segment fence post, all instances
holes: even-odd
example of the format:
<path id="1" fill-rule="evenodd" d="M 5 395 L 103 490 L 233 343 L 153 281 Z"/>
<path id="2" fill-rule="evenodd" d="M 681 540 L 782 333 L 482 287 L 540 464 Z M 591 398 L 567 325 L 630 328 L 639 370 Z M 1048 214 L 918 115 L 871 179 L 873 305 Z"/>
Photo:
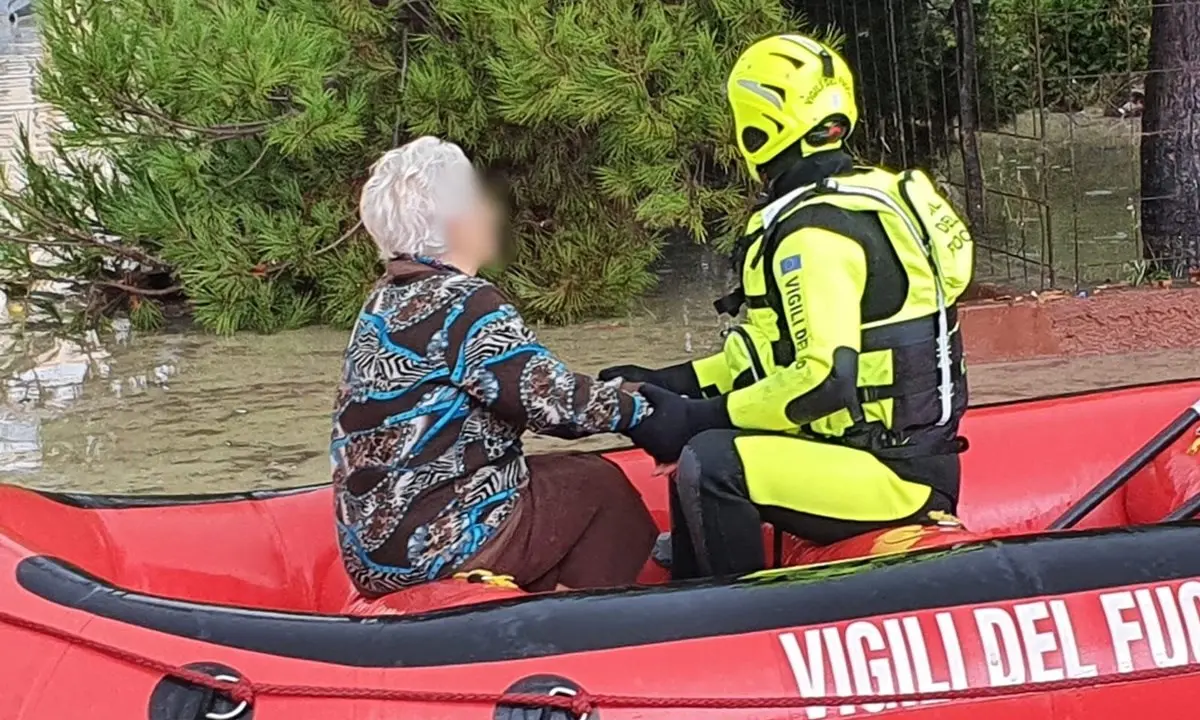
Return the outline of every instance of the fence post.
<path id="1" fill-rule="evenodd" d="M 954 0 L 954 13 L 957 39 L 960 148 L 963 160 L 965 192 L 968 220 L 974 234 L 981 234 L 986 226 L 984 181 L 978 142 L 979 121 L 978 117 L 979 83 L 977 48 L 977 29 L 973 0 Z"/>

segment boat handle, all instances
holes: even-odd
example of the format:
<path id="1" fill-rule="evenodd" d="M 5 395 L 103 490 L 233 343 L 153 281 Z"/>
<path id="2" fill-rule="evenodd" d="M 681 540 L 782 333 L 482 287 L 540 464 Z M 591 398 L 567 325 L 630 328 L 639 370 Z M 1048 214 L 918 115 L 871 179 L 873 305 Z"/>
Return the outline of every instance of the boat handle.
<path id="1" fill-rule="evenodd" d="M 248 701 L 242 700 L 235 707 L 228 711 L 220 713 L 213 711 L 206 713 L 204 717 L 208 720 L 234 720 L 239 717 L 248 709 L 249 705 Z M 214 680 L 231 683 L 236 683 L 240 681 L 239 677 L 224 674 L 214 676 Z"/>

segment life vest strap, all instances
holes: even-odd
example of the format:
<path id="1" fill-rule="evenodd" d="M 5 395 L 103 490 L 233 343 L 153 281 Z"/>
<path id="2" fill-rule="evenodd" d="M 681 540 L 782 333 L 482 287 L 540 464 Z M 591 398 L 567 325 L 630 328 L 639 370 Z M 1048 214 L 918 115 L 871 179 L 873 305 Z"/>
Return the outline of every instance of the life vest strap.
<path id="1" fill-rule="evenodd" d="M 902 382 L 879 386 L 869 386 L 857 388 L 861 403 L 875 402 L 909 396 L 915 396 L 939 390 L 941 383 L 941 373 L 937 371 L 906 375 Z M 952 368 L 952 380 L 959 380 L 962 375 L 961 370 Z"/>
<path id="2" fill-rule="evenodd" d="M 928 343 L 935 344 L 939 334 L 939 317 L 935 314 L 914 319 L 864 329 L 861 336 L 861 352 L 864 353 L 892 349 L 904 348 Z M 958 332 L 957 315 L 957 306 L 951 305 L 946 309 L 947 319 L 951 326 L 949 334 L 952 335 Z"/>
<path id="3" fill-rule="evenodd" d="M 947 440 L 929 441 L 892 447 L 885 447 L 869 450 L 877 457 L 882 460 L 907 460 L 938 455 L 960 454 L 969 449 L 969 443 L 965 437 L 957 436 Z"/>
<path id="4" fill-rule="evenodd" d="M 969 443 L 965 437 L 937 438 L 925 437 L 914 442 L 903 442 L 891 431 L 876 422 L 861 431 L 853 434 L 840 437 L 821 438 L 828 442 L 869 452 L 881 460 L 909 460 L 938 455 L 961 454 L 969 448 Z"/>
<path id="5" fill-rule="evenodd" d="M 743 288 L 740 284 L 730 292 L 714 301 L 713 306 L 718 315 L 727 315 L 732 318 L 736 318 L 748 299 Z M 765 228 L 761 227 L 740 237 L 736 244 L 731 258 L 734 272 L 740 276 L 743 270 L 743 264 L 751 246 L 763 235 Z M 757 307 L 752 300 L 749 307 Z"/>
<path id="6" fill-rule="evenodd" d="M 729 293 L 713 302 L 713 307 L 719 315 L 727 315 L 732 318 L 736 318 L 740 313 L 743 306 L 752 309 L 766 309 L 772 307 L 768 295 L 747 295 L 741 285 Z"/>

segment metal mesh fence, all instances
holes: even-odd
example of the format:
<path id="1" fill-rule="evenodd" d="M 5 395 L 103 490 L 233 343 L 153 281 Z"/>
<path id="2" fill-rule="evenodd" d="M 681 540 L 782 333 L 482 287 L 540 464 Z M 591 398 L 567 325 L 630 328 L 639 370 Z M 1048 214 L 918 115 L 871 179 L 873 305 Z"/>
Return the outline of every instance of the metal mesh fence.
<path id="1" fill-rule="evenodd" d="M 1057 287 L 1075 289 L 1120 282 L 1137 283 L 1186 274 L 1198 266 L 1195 219 L 1200 217 L 1193 173 L 1200 172 L 1200 70 L 1186 46 L 1190 21 L 1196 22 L 1198 0 L 807 0 L 796 5 L 812 25 L 831 28 L 842 36 L 844 52 L 859 74 L 864 116 L 854 150 L 865 160 L 899 167 L 918 165 L 933 169 L 971 219 L 979 247 L 977 275 L 981 281 L 1017 290 Z"/>

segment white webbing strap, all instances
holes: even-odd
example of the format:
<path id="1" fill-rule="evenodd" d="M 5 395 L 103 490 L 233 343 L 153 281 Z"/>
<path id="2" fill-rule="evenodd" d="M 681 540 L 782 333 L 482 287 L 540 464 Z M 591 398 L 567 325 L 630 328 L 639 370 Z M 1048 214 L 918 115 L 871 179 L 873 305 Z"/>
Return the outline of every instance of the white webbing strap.
<path id="1" fill-rule="evenodd" d="M 845 187 L 830 178 L 823 185 L 832 191 L 842 194 L 866 197 L 881 203 L 902 219 L 912 236 L 916 238 L 933 272 L 937 307 L 937 362 L 939 373 L 940 418 L 937 425 L 946 425 L 950 420 L 953 413 L 954 386 L 952 376 L 952 360 L 950 346 L 950 338 L 951 332 L 948 323 L 947 302 L 941 280 L 941 272 L 935 255 L 924 232 L 892 197 L 875 189 L 856 186 Z"/>
<path id="2" fill-rule="evenodd" d="M 801 196 L 814 190 L 817 186 L 816 184 L 810 184 L 795 189 L 789 192 L 775 200 L 762 209 L 762 226 L 764 230 L 764 238 L 768 232 L 770 228 L 778 218 L 779 215 Z"/>

